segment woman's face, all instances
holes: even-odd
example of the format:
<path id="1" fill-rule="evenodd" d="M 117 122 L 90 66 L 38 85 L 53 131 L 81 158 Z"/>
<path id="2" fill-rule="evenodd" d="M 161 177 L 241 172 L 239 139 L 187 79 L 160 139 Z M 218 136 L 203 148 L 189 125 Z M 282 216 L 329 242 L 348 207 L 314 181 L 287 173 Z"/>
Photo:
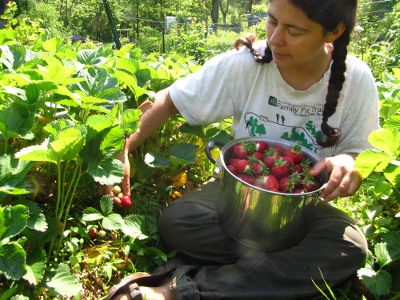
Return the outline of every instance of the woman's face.
<path id="1" fill-rule="evenodd" d="M 330 33 L 326 34 L 322 26 L 314 21 L 310 20 L 304 12 L 292 4 L 287 0 L 271 0 L 268 12 L 267 26 L 266 30 L 267 34 L 267 38 L 273 54 L 273 59 L 280 69 L 293 68 L 300 70 L 304 68 L 309 68 L 313 66 L 325 65 L 327 60 L 328 54 L 325 47 L 325 43 L 330 42 Z"/>

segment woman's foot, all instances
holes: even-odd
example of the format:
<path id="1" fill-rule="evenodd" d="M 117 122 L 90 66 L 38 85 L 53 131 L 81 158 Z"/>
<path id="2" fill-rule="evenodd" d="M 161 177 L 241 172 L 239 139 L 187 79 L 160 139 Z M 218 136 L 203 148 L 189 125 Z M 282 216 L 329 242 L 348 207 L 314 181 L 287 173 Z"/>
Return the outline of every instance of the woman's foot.
<path id="1" fill-rule="evenodd" d="M 170 300 L 171 298 L 170 287 L 169 289 L 170 278 L 166 278 L 159 287 L 136 286 L 138 284 L 134 284 L 129 287 L 131 291 L 131 295 L 127 294 L 120 294 L 113 299 L 120 300 L 143 299 L 148 300 Z"/>

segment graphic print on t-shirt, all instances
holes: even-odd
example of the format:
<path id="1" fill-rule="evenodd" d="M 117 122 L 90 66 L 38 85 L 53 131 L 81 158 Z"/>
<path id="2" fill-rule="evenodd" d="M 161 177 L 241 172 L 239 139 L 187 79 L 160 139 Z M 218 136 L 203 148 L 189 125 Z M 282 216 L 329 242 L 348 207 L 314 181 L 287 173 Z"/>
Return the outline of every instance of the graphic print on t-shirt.
<path id="1" fill-rule="evenodd" d="M 250 136 L 257 136 L 266 135 L 268 130 L 272 130 L 278 126 L 279 128 L 279 132 L 283 132 L 280 137 L 282 139 L 299 143 L 303 146 L 315 152 L 319 149 L 319 147 L 316 141 L 317 136 L 321 134 L 320 130 L 317 129 L 312 119 L 316 117 L 322 117 L 322 107 L 318 107 L 301 105 L 294 105 L 290 103 L 281 101 L 271 95 L 268 101 L 270 116 L 259 115 L 254 112 L 248 112 L 244 115 L 246 127 Z M 299 126 L 291 124 L 291 120 L 298 119 L 298 117 L 309 119 L 304 126 Z"/>

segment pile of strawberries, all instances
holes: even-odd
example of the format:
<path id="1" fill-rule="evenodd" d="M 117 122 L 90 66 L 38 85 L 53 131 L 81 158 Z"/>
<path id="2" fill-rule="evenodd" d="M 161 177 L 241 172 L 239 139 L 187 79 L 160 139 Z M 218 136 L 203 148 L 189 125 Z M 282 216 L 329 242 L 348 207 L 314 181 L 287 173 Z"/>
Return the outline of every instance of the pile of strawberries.
<path id="1" fill-rule="evenodd" d="M 234 145 L 232 151 L 231 157 L 226 158 L 227 169 L 238 178 L 252 185 L 275 192 L 286 193 L 300 193 L 311 192 L 320 188 L 321 184 L 318 180 L 310 175 L 310 171 L 312 167 L 311 161 L 303 156 L 300 145 L 295 145 L 286 149 L 281 146 L 275 145 L 270 145 L 263 141 L 250 141 Z"/>

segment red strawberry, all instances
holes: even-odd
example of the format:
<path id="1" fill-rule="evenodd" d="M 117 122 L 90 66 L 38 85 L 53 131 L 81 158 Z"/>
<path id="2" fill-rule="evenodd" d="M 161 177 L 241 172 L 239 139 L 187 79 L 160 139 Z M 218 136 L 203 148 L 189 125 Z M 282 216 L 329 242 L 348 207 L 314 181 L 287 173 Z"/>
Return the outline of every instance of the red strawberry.
<path id="1" fill-rule="evenodd" d="M 246 159 L 249 154 L 247 150 L 245 149 L 244 145 L 240 144 L 238 144 L 233 146 L 232 155 L 233 158 Z"/>
<path id="2" fill-rule="evenodd" d="M 286 177 L 282 177 L 279 181 L 279 190 L 286 193 L 291 193 L 295 186 L 293 181 L 292 178 L 285 176 Z"/>
<path id="3" fill-rule="evenodd" d="M 254 157 L 258 160 L 262 160 L 263 156 L 261 152 L 256 151 L 256 152 L 251 153 L 250 156 L 253 157 Z"/>
<path id="4" fill-rule="evenodd" d="M 265 142 L 261 141 L 257 141 L 256 144 L 256 150 L 259 152 L 264 153 L 269 147 L 269 145 Z"/>
<path id="5" fill-rule="evenodd" d="M 246 182 L 252 185 L 255 185 L 256 181 L 256 178 L 250 175 L 244 174 L 238 174 L 237 177 L 245 182 Z"/>
<path id="6" fill-rule="evenodd" d="M 278 158 L 275 162 L 273 166 L 270 170 L 270 174 L 273 175 L 277 178 L 281 178 L 287 176 L 288 176 L 292 173 L 291 172 L 290 164 L 282 159 L 283 158 Z"/>
<path id="7" fill-rule="evenodd" d="M 254 177 L 258 177 L 262 175 L 265 171 L 266 169 L 265 165 L 261 162 L 252 162 L 251 165 L 251 173 Z"/>
<path id="8" fill-rule="evenodd" d="M 88 233 L 91 238 L 95 238 L 97 235 L 97 233 L 96 229 L 91 229 Z"/>
<path id="9" fill-rule="evenodd" d="M 303 169 L 301 165 L 300 164 L 296 164 L 292 166 L 293 172 L 298 172 L 300 175 L 303 171 Z"/>
<path id="10" fill-rule="evenodd" d="M 121 199 L 121 205 L 124 207 L 128 207 L 132 205 L 130 196 L 128 195 L 124 195 Z"/>
<path id="11" fill-rule="evenodd" d="M 301 189 L 295 189 L 295 191 L 294 189 L 292 193 L 295 194 L 301 194 L 305 192 Z"/>
<path id="12" fill-rule="evenodd" d="M 321 184 L 317 181 L 311 177 L 308 176 L 304 178 L 302 184 L 301 183 L 301 188 L 307 192 L 311 192 L 316 190 L 320 188 L 321 186 Z"/>
<path id="13" fill-rule="evenodd" d="M 250 166 L 250 162 L 249 161 L 245 159 L 240 159 L 242 160 L 237 161 L 235 165 L 238 172 L 239 173 L 246 173 L 250 172 L 251 168 Z"/>
<path id="14" fill-rule="evenodd" d="M 277 145 L 273 146 L 274 150 L 275 148 L 279 156 L 284 156 L 285 149 L 281 146 Z"/>
<path id="15" fill-rule="evenodd" d="M 291 157 L 294 161 L 295 164 L 300 164 L 304 157 L 302 152 L 301 147 L 300 145 L 296 145 L 291 147 L 285 151 L 284 156 L 286 156 Z"/>
<path id="16" fill-rule="evenodd" d="M 264 175 L 266 176 L 262 176 L 256 181 L 256 185 L 268 190 L 278 190 L 279 188 L 279 183 L 277 179 L 272 175 Z"/>
<path id="17" fill-rule="evenodd" d="M 229 164 L 234 165 L 241 159 L 236 158 L 232 158 L 228 160 Z"/>
<path id="18" fill-rule="evenodd" d="M 239 173 L 238 172 L 236 166 L 232 164 L 231 164 L 226 167 L 231 173 L 235 175 Z"/>
<path id="19" fill-rule="evenodd" d="M 292 157 L 287 156 L 283 156 L 283 160 L 288 162 L 289 164 L 294 165 L 294 161 Z"/>
<path id="20" fill-rule="evenodd" d="M 279 157 L 276 150 L 273 148 L 269 148 L 269 149 L 265 151 L 265 155 L 263 159 L 264 164 L 269 168 L 271 168 L 273 165 L 276 159 L 280 158 Z"/>

